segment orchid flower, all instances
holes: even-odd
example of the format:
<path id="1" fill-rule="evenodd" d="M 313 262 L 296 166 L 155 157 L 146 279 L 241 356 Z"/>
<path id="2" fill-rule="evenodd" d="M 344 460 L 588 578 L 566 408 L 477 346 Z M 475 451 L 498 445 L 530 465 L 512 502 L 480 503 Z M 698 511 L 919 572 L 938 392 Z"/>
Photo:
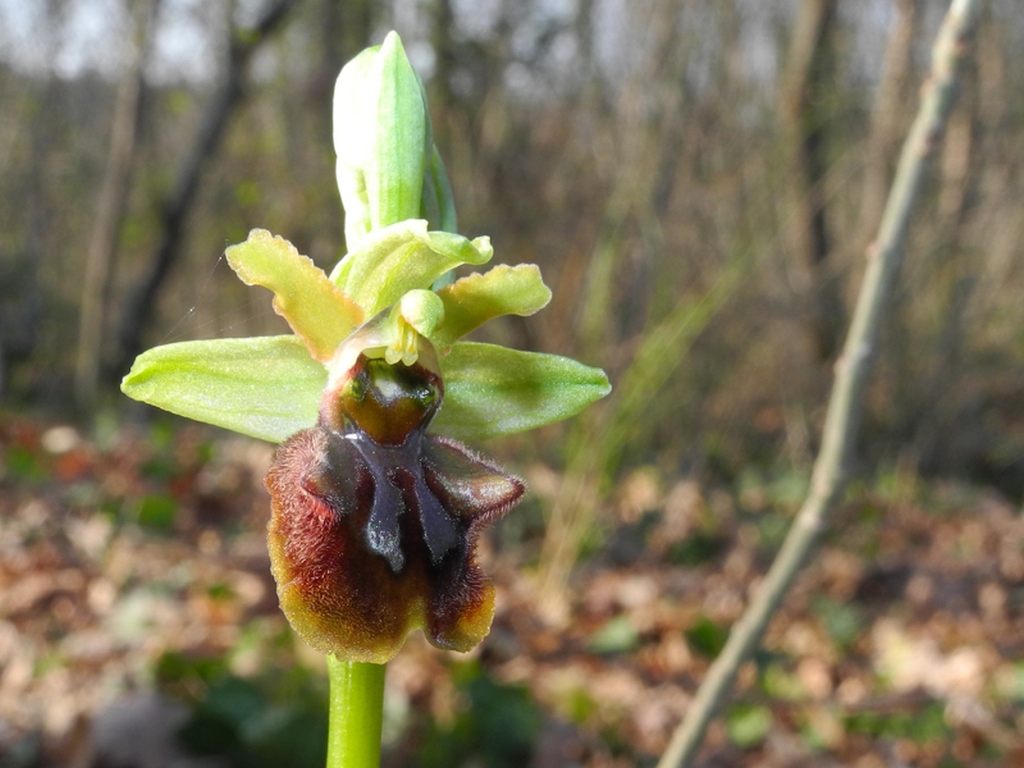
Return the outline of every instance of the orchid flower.
<path id="1" fill-rule="evenodd" d="M 121 385 L 126 395 L 177 414 L 280 444 L 265 482 L 271 497 L 269 546 L 281 607 L 297 633 L 318 650 L 352 661 L 384 663 L 397 653 L 409 631 L 420 628 L 437 647 L 466 651 L 488 633 L 494 610 L 494 589 L 473 558 L 481 528 L 502 516 L 523 495 L 524 483 L 461 444 L 527 430 L 572 416 L 611 389 L 603 372 L 564 357 L 461 340 L 485 322 L 501 315 L 530 315 L 547 305 L 551 295 L 535 265 L 498 266 L 451 281 L 456 267 L 485 265 L 494 255 L 489 239 L 458 236 L 450 188 L 433 139 L 422 85 L 393 32 L 380 47 L 367 50 L 341 70 L 334 98 L 338 185 L 346 211 L 347 253 L 328 275 L 287 241 L 258 228 L 225 252 L 229 265 L 246 284 L 270 289 L 275 311 L 287 320 L 293 335 L 183 342 L 156 347 L 140 355 Z"/>

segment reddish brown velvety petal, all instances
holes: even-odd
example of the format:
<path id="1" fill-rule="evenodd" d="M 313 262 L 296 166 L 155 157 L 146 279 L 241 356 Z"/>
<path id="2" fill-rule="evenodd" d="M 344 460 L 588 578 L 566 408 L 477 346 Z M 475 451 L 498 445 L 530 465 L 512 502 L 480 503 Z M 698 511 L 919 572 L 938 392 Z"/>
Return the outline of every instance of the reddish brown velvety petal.
<path id="1" fill-rule="evenodd" d="M 432 491 L 448 508 L 461 513 L 468 513 L 473 526 L 481 527 L 500 518 L 519 500 L 525 489 L 522 481 L 504 471 L 501 467 L 470 450 L 456 441 L 438 436 L 429 435 L 425 438 L 421 459 L 427 482 Z"/>
<path id="2" fill-rule="evenodd" d="M 467 557 L 451 561 L 449 572 L 439 579 L 437 591 L 431 604 L 427 634 L 433 644 L 442 647 L 455 647 L 456 638 L 463 637 L 470 639 L 465 651 L 479 643 L 489 630 L 494 610 L 492 585 L 474 561 L 478 533 L 487 525 L 499 519 L 519 501 L 525 491 L 523 481 L 509 474 L 495 464 L 479 456 L 453 440 L 426 435 L 420 461 L 427 485 L 434 496 L 448 512 L 458 517 Z"/>
<path id="3" fill-rule="evenodd" d="M 297 632 L 314 648 L 352 660 L 384 663 L 396 654 L 410 629 L 421 628 L 437 647 L 466 651 L 475 646 L 488 632 L 494 609 L 493 587 L 473 560 L 478 530 L 508 510 L 524 492 L 522 482 L 456 443 L 424 434 L 433 409 L 398 443 L 377 443 L 352 417 L 359 409 L 345 409 L 346 417 L 299 432 L 281 446 L 265 481 L 273 499 L 269 538 L 272 566 L 283 610 Z M 401 377 L 384 377 L 393 401 L 396 382 L 411 378 L 404 370 Z M 395 434 L 380 427 L 381 414 L 374 412 L 373 434 Z M 364 383 L 357 388 L 362 398 L 374 382 L 365 380 L 366 367 L 359 368 Z M 410 410 L 398 401 L 394 412 L 406 419 Z M 411 386 L 409 397 L 423 396 Z"/>

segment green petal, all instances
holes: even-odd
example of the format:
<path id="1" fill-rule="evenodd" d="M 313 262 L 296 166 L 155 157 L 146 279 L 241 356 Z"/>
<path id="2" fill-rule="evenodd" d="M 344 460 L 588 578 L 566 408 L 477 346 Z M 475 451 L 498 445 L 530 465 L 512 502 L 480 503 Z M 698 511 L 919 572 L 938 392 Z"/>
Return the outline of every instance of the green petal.
<path id="1" fill-rule="evenodd" d="M 428 289 L 437 278 L 461 264 L 479 265 L 487 262 L 494 253 L 488 237 L 482 237 L 471 241 L 459 235 L 446 232 L 428 232 L 426 220 L 408 220 L 371 232 L 362 239 L 358 248 L 346 255 L 329 277 L 357 303 L 368 318 L 396 302 L 407 292 L 416 289 Z"/>
<path id="2" fill-rule="evenodd" d="M 279 442 L 316 422 L 319 402 L 327 377 L 325 368 L 311 358 L 301 340 L 294 336 L 281 336 L 184 342 L 157 347 L 140 355 L 122 382 L 122 391 L 130 397 L 179 415 L 272 442 Z"/>
<path id="3" fill-rule="evenodd" d="M 522 264 L 517 266 L 499 265 L 483 274 L 475 273 L 439 290 L 438 294 L 444 305 L 444 321 L 440 328 L 430 337 L 436 348 L 442 352 L 446 350 L 460 338 L 494 317 L 511 314 L 523 316 L 533 314 L 550 302 L 551 292 L 543 282 L 538 266 L 529 264 Z"/>
<path id="4" fill-rule="evenodd" d="M 608 394 L 611 388 L 603 371 L 561 356 L 515 350 L 495 345 L 466 342 L 455 343 L 449 354 L 440 358 L 445 391 L 442 407 L 431 426 L 431 431 L 462 440 L 477 440 L 529 430 L 573 416 L 587 405 Z"/>
<path id="5" fill-rule="evenodd" d="M 253 229 L 244 243 L 231 246 L 224 252 L 229 263 L 246 285 L 261 285 L 275 293 L 273 304 L 276 312 L 285 318 L 296 333 L 301 336 L 313 357 L 322 362 L 329 361 L 340 342 L 362 323 L 362 312 L 310 259 L 300 254 L 290 242 L 261 229 Z"/>

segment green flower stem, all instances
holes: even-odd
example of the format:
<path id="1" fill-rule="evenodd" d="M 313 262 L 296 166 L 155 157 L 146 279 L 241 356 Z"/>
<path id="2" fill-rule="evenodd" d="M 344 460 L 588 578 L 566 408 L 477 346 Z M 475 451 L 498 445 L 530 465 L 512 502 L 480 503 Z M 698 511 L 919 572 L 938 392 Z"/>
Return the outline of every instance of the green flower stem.
<path id="1" fill-rule="evenodd" d="M 386 665 L 344 661 L 332 655 L 327 655 L 328 674 L 330 687 L 327 768 L 378 768 L 380 763 L 383 698 Z"/>

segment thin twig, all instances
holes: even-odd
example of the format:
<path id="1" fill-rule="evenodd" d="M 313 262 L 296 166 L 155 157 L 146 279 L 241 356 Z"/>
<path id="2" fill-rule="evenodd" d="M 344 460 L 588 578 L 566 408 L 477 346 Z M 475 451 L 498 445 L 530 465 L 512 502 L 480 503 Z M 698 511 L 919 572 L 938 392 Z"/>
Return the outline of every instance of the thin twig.
<path id="1" fill-rule="evenodd" d="M 210 100 L 202 116 L 192 148 L 183 160 L 170 196 L 163 206 L 161 218 L 162 239 L 154 257 L 136 288 L 126 299 L 119 330 L 119 356 L 114 369 L 119 375 L 130 367 L 131 362 L 143 349 L 143 333 L 156 306 L 160 289 L 181 251 L 187 217 L 198 200 L 197 195 L 202 172 L 218 151 L 230 118 L 244 95 L 246 67 L 256 51 L 282 24 L 300 0 L 276 0 L 264 13 L 252 29 L 232 31 L 226 75 L 218 91 Z"/>
<path id="2" fill-rule="evenodd" d="M 658 764 L 658 768 L 689 766 L 701 743 L 707 726 L 733 684 L 739 667 L 756 648 L 770 620 L 826 526 L 828 515 L 845 491 L 853 462 L 854 446 L 861 415 L 863 394 L 876 349 L 882 321 L 902 258 L 911 215 L 953 105 L 958 71 L 980 16 L 981 0 L 953 0 L 933 49 L 932 72 L 924 90 L 921 106 L 905 143 L 875 244 L 868 248 L 868 263 L 852 321 L 836 373 L 825 422 L 822 447 L 814 466 L 810 492 L 796 518 L 775 561 L 743 616 L 733 627 L 724 649 L 711 667 L 687 713 Z"/>
<path id="3" fill-rule="evenodd" d="M 143 95 L 146 79 L 145 70 L 153 42 L 155 21 L 158 17 L 160 0 L 151 0 L 136 5 L 136 38 L 133 60 L 118 85 L 105 168 L 88 246 L 83 284 L 76 360 L 75 393 L 79 406 L 87 408 L 94 404 L 99 383 L 104 348 L 102 342 L 108 314 L 109 294 L 120 229 L 126 214 L 126 203 L 130 190 L 138 135 L 143 119 Z"/>

